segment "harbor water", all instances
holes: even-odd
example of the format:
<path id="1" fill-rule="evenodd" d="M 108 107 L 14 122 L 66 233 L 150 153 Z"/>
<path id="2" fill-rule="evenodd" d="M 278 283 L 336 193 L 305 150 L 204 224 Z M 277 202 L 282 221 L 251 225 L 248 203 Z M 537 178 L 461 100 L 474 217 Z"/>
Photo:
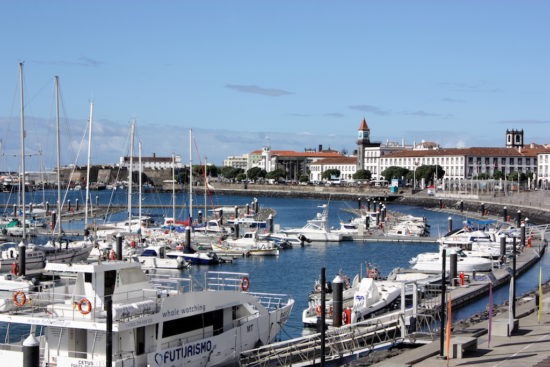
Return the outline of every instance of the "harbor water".
<path id="1" fill-rule="evenodd" d="M 332 280 L 338 272 L 351 277 L 359 273 L 365 274 L 366 264 L 377 267 L 382 275 L 386 275 L 395 267 L 409 267 L 409 260 L 419 253 L 437 251 L 437 243 L 405 242 L 374 242 L 348 241 L 339 243 L 316 243 L 283 251 L 276 257 L 259 257 L 240 258 L 233 262 L 212 266 L 193 266 L 188 270 L 172 273 L 184 277 L 193 277 L 200 281 L 208 270 L 250 273 L 250 291 L 286 294 L 292 295 L 296 302 L 294 308 L 280 338 L 285 339 L 301 336 L 304 332 L 301 320 L 301 312 L 307 306 L 308 294 L 312 292 L 314 283 L 319 276 L 321 268 L 326 267 L 327 280 Z M 323 200 L 288 198 L 273 198 L 259 197 L 260 206 L 274 209 L 277 213 L 274 222 L 282 228 L 303 226 L 307 220 L 313 218 L 321 210 L 319 206 L 328 203 Z M 446 233 L 449 215 L 416 207 L 394 204 L 386 204 L 389 210 L 426 218 L 430 227 L 431 236 L 438 237 Z M 342 209 L 357 209 L 357 201 L 329 201 L 330 226 L 338 228 L 340 220 L 348 221 L 354 215 Z M 114 191 L 98 191 L 92 193 L 93 203 L 97 195 L 100 204 L 127 204 L 127 193 L 124 189 Z M 243 196 L 218 196 L 206 198 L 207 205 L 231 206 L 251 203 L 254 198 Z M 538 265 L 518 279 L 518 295 L 536 288 L 538 284 Z M 143 195 L 143 204 L 171 205 L 172 193 L 148 193 Z M 466 317 L 485 309 L 487 302 L 485 298 L 454 313 L 455 320 Z M 143 209 L 143 215 L 172 216 L 172 208 Z M 81 206 L 84 201 L 84 191 L 68 191 L 65 201 L 71 200 L 73 206 L 78 198 Z M 115 221 L 127 218 L 127 211 L 112 214 L 107 218 L 96 218 L 96 224 L 103 224 L 105 220 Z M 495 291 L 495 303 L 502 303 L 508 298 L 507 286 Z M 543 261 L 543 276 L 545 281 L 549 279 L 550 260 L 545 257 Z M 82 220 L 63 224 L 64 229 L 83 229 Z M 194 203 L 195 215 L 197 210 L 204 210 L 205 199 L 197 196 Z M 17 199 L 3 192 L 0 196 L 0 203 L 14 203 Z M 44 201 L 42 192 L 34 192 L 27 195 L 36 203 Z M 187 194 L 178 193 L 176 197 L 176 204 L 186 204 Z M 55 204 L 55 191 L 46 191 L 45 200 Z M 451 215 L 455 228 L 462 225 L 464 217 Z M 176 219 L 183 220 L 188 217 L 184 209 L 176 209 Z M 137 203 L 133 210 L 137 216 Z M 133 202 L 137 202 L 137 194 Z M 7 215 L 12 213 L 7 209 Z"/>

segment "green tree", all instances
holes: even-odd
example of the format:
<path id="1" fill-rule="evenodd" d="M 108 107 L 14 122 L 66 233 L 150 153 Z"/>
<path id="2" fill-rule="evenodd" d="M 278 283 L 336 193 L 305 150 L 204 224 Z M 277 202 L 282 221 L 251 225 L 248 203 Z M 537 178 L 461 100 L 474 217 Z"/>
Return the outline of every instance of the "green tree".
<path id="1" fill-rule="evenodd" d="M 325 171 L 324 171 L 321 176 L 323 179 L 327 179 L 329 180 L 333 177 L 340 177 L 340 170 L 336 169 L 329 169 Z"/>
<path id="2" fill-rule="evenodd" d="M 381 172 L 381 174 L 385 179 L 389 181 L 393 179 L 397 179 L 406 178 L 411 171 L 405 168 L 396 166 L 391 166 Z"/>
<path id="3" fill-rule="evenodd" d="M 370 170 L 359 170 L 354 174 L 353 174 L 352 178 L 356 180 L 370 180 L 372 176 Z"/>
<path id="4" fill-rule="evenodd" d="M 440 179 L 444 177 L 445 173 L 445 172 L 441 166 L 437 165 L 422 165 L 416 169 L 416 180 L 419 181 L 423 179 L 427 182 L 431 182 L 434 178 L 437 173 L 437 179 Z"/>
<path id="5" fill-rule="evenodd" d="M 495 171 L 492 178 L 498 180 L 506 178 L 504 177 L 504 173 L 502 171 L 498 170 L 496 171 Z"/>
<path id="6" fill-rule="evenodd" d="M 246 178 L 247 178 L 245 173 L 243 172 L 236 174 L 236 180 L 241 181 L 246 180 Z"/>
<path id="7" fill-rule="evenodd" d="M 266 178 L 271 179 L 278 180 L 286 177 L 286 172 L 282 169 L 277 169 L 273 171 L 267 173 Z"/>
<path id="8" fill-rule="evenodd" d="M 227 166 L 222 168 L 221 173 L 223 176 L 224 177 L 228 179 L 232 179 L 236 178 L 237 175 L 241 173 L 244 173 L 244 170 L 240 168 L 227 167 Z"/>
<path id="9" fill-rule="evenodd" d="M 246 173 L 248 179 L 252 180 L 256 180 L 259 178 L 265 178 L 267 174 L 267 172 L 259 167 L 252 167 L 254 168 L 250 168 Z"/>
<path id="10" fill-rule="evenodd" d="M 518 180 L 518 174 L 519 176 L 519 180 L 520 182 L 524 182 L 527 178 L 526 174 L 522 172 L 514 171 L 508 175 L 507 180 L 515 182 L 519 181 Z"/>
<path id="11" fill-rule="evenodd" d="M 307 175 L 301 175 L 299 178 L 299 182 L 309 182 L 309 176 Z"/>
<path id="12" fill-rule="evenodd" d="M 486 180 L 490 178 L 491 178 L 489 174 L 485 173 L 482 173 L 478 174 L 475 178 L 475 179 L 480 180 Z"/>

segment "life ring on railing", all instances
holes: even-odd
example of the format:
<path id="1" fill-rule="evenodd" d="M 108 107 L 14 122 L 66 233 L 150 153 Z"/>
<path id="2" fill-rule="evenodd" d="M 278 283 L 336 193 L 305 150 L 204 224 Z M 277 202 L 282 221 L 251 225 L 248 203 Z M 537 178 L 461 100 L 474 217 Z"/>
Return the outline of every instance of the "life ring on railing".
<path id="1" fill-rule="evenodd" d="M 318 305 L 317 305 L 315 309 L 315 313 L 318 315 L 321 315 L 322 309 L 320 304 Z"/>
<path id="2" fill-rule="evenodd" d="M 24 305 L 27 301 L 27 298 L 25 293 L 21 291 L 18 291 L 14 293 L 12 298 L 15 305 L 20 307 Z"/>
<path id="3" fill-rule="evenodd" d="M 246 276 L 241 279 L 241 281 L 240 286 L 242 291 L 246 291 L 248 290 L 250 285 L 249 278 Z"/>
<path id="4" fill-rule="evenodd" d="M 136 246 L 136 241 L 131 241 L 130 246 L 130 247 L 135 248 Z"/>
<path id="5" fill-rule="evenodd" d="M 348 316 L 346 311 L 343 311 L 342 314 L 342 324 L 347 324 L 348 322 Z"/>
<path id="6" fill-rule="evenodd" d="M 81 314 L 85 315 L 90 313 L 92 309 L 92 305 L 90 301 L 88 299 L 84 298 L 80 300 L 80 301 L 78 304 L 78 310 Z"/>

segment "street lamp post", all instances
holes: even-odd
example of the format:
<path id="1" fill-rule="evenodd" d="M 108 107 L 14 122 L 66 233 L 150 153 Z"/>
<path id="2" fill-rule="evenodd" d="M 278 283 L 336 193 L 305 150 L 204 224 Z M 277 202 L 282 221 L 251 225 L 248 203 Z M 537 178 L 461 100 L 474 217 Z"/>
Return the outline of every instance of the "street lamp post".
<path id="1" fill-rule="evenodd" d="M 413 192 L 415 191 L 416 187 L 416 169 L 419 163 L 418 162 L 414 162 L 414 166 L 415 164 L 413 171 Z"/>

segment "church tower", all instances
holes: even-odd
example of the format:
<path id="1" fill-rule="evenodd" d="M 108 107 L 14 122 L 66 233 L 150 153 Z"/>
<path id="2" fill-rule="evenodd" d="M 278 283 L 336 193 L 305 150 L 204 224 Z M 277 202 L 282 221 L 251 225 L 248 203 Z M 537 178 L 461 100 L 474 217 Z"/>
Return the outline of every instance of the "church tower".
<path id="1" fill-rule="evenodd" d="M 366 119 L 364 118 L 358 130 L 357 149 L 357 170 L 363 170 L 365 166 L 365 148 L 370 145 L 370 130 L 366 122 Z"/>
<path id="2" fill-rule="evenodd" d="M 524 133 L 523 129 L 521 130 L 507 130 L 506 133 L 506 147 L 511 148 L 519 148 L 524 146 Z"/>

